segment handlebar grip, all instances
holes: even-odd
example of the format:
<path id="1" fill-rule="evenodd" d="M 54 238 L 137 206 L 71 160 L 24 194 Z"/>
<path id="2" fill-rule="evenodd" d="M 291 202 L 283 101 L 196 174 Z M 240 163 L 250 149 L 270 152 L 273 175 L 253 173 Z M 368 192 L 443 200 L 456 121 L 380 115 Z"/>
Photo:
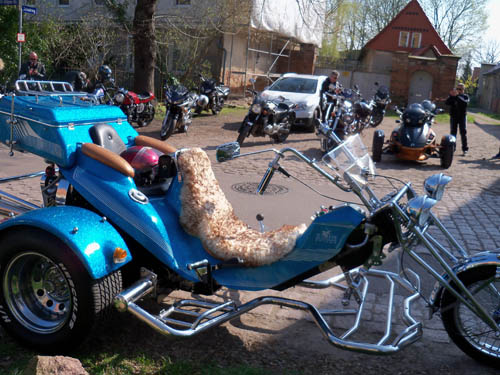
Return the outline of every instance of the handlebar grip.
<path id="1" fill-rule="evenodd" d="M 269 167 L 266 172 L 261 181 L 257 189 L 257 193 L 260 195 L 263 195 L 269 184 L 274 174 L 275 170 L 273 167 Z"/>

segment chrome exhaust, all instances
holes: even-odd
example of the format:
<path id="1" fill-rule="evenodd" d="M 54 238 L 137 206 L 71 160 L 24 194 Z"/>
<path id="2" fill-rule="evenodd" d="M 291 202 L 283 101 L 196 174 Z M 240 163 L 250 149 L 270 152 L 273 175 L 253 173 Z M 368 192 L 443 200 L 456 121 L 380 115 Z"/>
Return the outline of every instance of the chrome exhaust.
<path id="1" fill-rule="evenodd" d="M 0 216 L 11 218 L 39 208 L 41 208 L 34 204 L 0 190 Z"/>

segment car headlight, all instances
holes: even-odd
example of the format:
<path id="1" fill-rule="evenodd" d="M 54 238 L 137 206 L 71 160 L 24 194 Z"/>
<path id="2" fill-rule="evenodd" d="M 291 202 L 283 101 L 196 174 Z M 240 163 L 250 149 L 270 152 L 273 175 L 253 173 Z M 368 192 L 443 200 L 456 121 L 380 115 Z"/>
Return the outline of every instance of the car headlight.
<path id="1" fill-rule="evenodd" d="M 304 103 L 304 102 L 302 103 L 297 103 L 296 109 L 299 110 L 307 110 L 309 106 L 308 107 L 308 103 Z"/>
<path id="2" fill-rule="evenodd" d="M 260 104 L 256 104 L 258 103 L 251 105 L 251 111 L 255 114 L 260 114 L 262 109 Z"/>
<path id="3" fill-rule="evenodd" d="M 114 97 L 114 101 L 117 103 L 122 104 L 125 98 L 125 97 L 123 93 L 117 93 Z"/>
<path id="4" fill-rule="evenodd" d="M 446 186 L 452 179 L 452 177 L 447 176 L 442 173 L 438 173 L 440 174 L 435 174 L 427 178 L 424 182 L 424 189 L 426 193 L 429 197 L 434 199 L 437 201 L 441 200 L 445 190 Z"/>
<path id="5" fill-rule="evenodd" d="M 438 201 L 427 196 L 418 196 L 413 198 L 408 201 L 407 208 L 407 212 L 410 217 L 420 226 L 424 226 L 427 222 L 429 218 L 431 209 Z"/>

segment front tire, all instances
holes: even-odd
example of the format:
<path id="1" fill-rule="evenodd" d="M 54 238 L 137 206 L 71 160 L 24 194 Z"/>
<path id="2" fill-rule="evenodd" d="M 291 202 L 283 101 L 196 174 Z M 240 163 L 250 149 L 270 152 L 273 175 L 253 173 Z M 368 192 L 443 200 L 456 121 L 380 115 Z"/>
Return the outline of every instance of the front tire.
<path id="1" fill-rule="evenodd" d="M 246 117 L 243 124 L 242 125 L 242 129 L 241 127 L 240 132 L 237 138 L 237 141 L 241 148 L 241 145 L 242 147 L 244 141 L 248 136 L 250 134 L 251 126 L 247 125 L 246 124 Z"/>
<path id="2" fill-rule="evenodd" d="M 372 160 L 375 162 L 380 162 L 382 157 L 382 152 L 384 141 L 385 136 L 383 131 L 381 130 L 376 130 L 374 133 L 373 137 L 372 146 Z"/>
<path id="3" fill-rule="evenodd" d="M 164 118 L 160 132 L 160 138 L 161 140 L 165 140 L 169 138 L 172 134 L 174 130 L 175 125 L 173 116 L 169 115 Z"/>
<path id="4" fill-rule="evenodd" d="M 446 169 L 450 167 L 452 163 L 453 159 L 453 156 L 455 148 L 455 143 L 451 138 L 451 136 L 444 136 L 441 143 L 440 158 L 440 164 L 442 168 Z"/>
<path id="5" fill-rule="evenodd" d="M 500 368 L 500 342 L 493 329 L 473 313 L 460 301 L 448 291 L 444 290 L 441 301 L 441 315 L 444 327 L 454 343 L 465 353 L 476 360 Z M 495 266 L 484 265 L 479 267 L 473 268 L 459 275 L 459 278 L 492 318 L 500 327 L 500 298 L 499 294 L 500 288 L 500 270 Z"/>
<path id="6" fill-rule="evenodd" d="M 93 280 L 75 253 L 59 239 L 41 230 L 32 228 L 13 231 L 5 235 L 0 241 L 0 263 L 2 267 L 0 274 L 0 322 L 7 332 L 23 344 L 42 352 L 55 353 L 68 352 L 75 349 L 87 336 L 99 321 L 111 312 L 113 298 L 121 291 L 121 275 L 119 271 L 98 280 Z"/>

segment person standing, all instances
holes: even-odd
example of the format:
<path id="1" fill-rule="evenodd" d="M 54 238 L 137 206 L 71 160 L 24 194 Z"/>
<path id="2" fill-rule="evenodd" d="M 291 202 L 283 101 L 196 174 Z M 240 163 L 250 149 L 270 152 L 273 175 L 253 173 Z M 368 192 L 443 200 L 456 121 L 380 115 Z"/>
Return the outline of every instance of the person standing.
<path id="1" fill-rule="evenodd" d="M 457 129 L 459 129 L 460 133 L 463 155 L 467 155 L 469 149 L 467 141 L 467 106 L 469 102 L 469 96 L 464 92 L 465 88 L 464 84 L 459 83 L 456 88 L 452 89 L 449 94 L 449 96 L 446 100 L 445 104 L 450 106 L 450 124 L 451 128 L 450 132 L 453 136 L 457 137 Z"/>
<path id="2" fill-rule="evenodd" d="M 38 61 L 38 57 L 35 52 L 31 52 L 29 56 L 29 61 L 24 63 L 21 68 L 19 75 L 19 79 L 36 80 L 41 80 L 45 79 L 46 74 L 45 65 Z"/>
<path id="3" fill-rule="evenodd" d="M 333 70 L 330 74 L 328 78 L 326 78 L 321 87 L 320 94 L 320 108 L 322 108 L 322 119 L 324 122 L 324 116 L 326 109 L 326 103 L 334 101 L 333 99 L 328 96 L 325 98 L 323 98 L 323 93 L 328 92 L 334 94 L 339 94 L 341 91 L 341 84 L 337 80 L 339 75 L 339 71 Z M 325 105 L 322 105 L 324 101 Z"/>

